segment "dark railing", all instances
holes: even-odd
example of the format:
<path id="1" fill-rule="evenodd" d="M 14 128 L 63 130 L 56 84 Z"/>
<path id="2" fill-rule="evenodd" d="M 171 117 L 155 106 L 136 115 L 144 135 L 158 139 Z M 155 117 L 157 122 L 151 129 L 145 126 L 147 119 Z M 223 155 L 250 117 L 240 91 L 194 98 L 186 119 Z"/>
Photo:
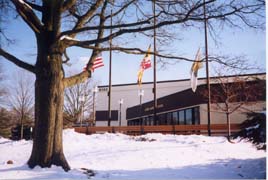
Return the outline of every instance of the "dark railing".
<path id="1" fill-rule="evenodd" d="M 107 132 L 112 133 L 121 133 L 131 135 L 139 135 L 149 133 L 153 133 L 174 134 L 207 134 L 208 127 L 205 123 L 201 125 L 169 125 L 147 126 L 112 126 L 108 127 L 106 126 L 102 126 L 90 127 L 92 126 L 84 127 L 74 127 L 75 131 L 79 133 L 90 134 L 99 133 L 103 133 Z M 211 124 L 211 134 L 214 135 L 227 135 L 227 128 L 228 128 L 226 124 Z M 231 132 L 238 132 L 240 129 L 240 124 L 231 124 Z"/>

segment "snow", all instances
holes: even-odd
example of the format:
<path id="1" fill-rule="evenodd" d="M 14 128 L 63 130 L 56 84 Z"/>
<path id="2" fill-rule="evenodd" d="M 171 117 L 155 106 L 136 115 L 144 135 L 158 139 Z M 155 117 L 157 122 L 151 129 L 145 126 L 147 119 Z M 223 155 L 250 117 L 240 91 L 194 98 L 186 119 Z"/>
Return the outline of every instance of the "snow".
<path id="1" fill-rule="evenodd" d="M 246 128 L 244 128 L 248 131 L 254 129 L 258 129 L 260 126 L 260 124 L 257 124 L 257 125 Z"/>
<path id="2" fill-rule="evenodd" d="M 78 40 L 69 36 L 63 35 L 65 36 L 61 36 L 60 39 L 61 40 L 63 40 L 64 39 L 77 41 Z"/>
<path id="3" fill-rule="evenodd" d="M 28 7 L 28 8 L 32 9 L 32 7 L 26 3 L 25 4 L 24 0 L 19 0 L 20 3 Z"/>
<path id="4" fill-rule="evenodd" d="M 173 135 L 151 134 L 140 136 L 129 136 L 121 134 L 98 134 L 90 135 L 78 134 L 72 129 L 68 129 L 63 131 L 64 143 L 64 153 L 72 169 L 68 173 L 63 171 L 60 167 L 44 168 L 36 167 L 30 170 L 26 164 L 31 152 L 32 141 L 12 141 L 4 138 L 0 138 L 0 179 L 88 179 L 88 177 L 81 168 L 91 169 L 97 174 L 90 178 L 94 180 L 107 179 L 120 179 L 124 180 L 141 179 L 169 180 L 170 179 L 220 179 L 241 179 L 262 178 L 266 178 L 266 151 L 258 150 L 250 143 L 245 141 L 237 141 L 237 143 L 230 143 L 223 137 L 210 137 L 198 135 Z M 12 160 L 14 164 L 7 164 L 7 160 Z"/>

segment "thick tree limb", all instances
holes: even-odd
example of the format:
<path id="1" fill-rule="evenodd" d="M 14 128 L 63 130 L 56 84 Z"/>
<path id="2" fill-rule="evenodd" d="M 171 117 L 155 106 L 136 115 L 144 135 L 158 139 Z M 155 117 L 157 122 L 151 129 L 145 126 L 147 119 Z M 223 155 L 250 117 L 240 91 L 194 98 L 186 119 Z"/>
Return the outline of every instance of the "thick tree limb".
<path id="1" fill-rule="evenodd" d="M 152 19 L 155 18 L 152 16 L 145 20 L 132 23 L 115 25 L 111 26 L 103 26 L 103 29 L 119 29 L 129 27 L 135 27 L 139 25 L 150 24 Z M 203 6 L 203 4 L 200 4 L 195 6 L 191 9 L 185 14 L 184 13 L 184 18 L 180 18 L 179 20 L 173 21 L 165 21 L 166 23 L 160 23 L 155 27 L 157 28 L 161 27 L 165 25 L 171 25 L 177 23 L 183 22 L 191 19 L 188 19 L 191 13 L 197 9 Z M 70 35 L 82 32 L 93 30 L 96 30 L 100 27 L 96 26 L 91 26 L 89 27 L 75 28 L 75 29 L 68 31 L 62 32 L 62 36 L 65 35 Z M 132 3 L 128 3 L 115 13 L 111 14 L 113 15 L 116 15 L 129 6 Z M 150 26 L 150 28 L 148 27 L 150 29 L 146 29 L 146 27 L 139 27 L 139 31 L 148 30 L 150 30 L 154 28 L 154 26 Z M 162 11 L 155 16 L 157 17 L 162 13 L 164 13 L 164 11 Z M 194 19 L 199 21 L 202 20 L 203 20 L 203 18 L 197 18 L 199 19 Z M 214 2 L 216 0 L 210 0 L 208 3 Z M 106 19 L 111 17 L 111 15 L 107 15 Z M 135 32 L 137 32 L 136 30 Z M 121 35 L 120 33 L 119 35 Z"/>
<path id="2" fill-rule="evenodd" d="M 143 32 L 151 30 L 155 28 L 160 28 L 164 26 L 194 22 L 203 22 L 204 20 L 203 14 L 201 10 L 199 12 L 198 10 L 203 7 L 204 3 L 198 3 L 193 6 L 185 12 L 180 13 L 180 15 L 175 18 L 167 12 L 161 11 L 161 13 L 168 15 L 166 18 L 170 16 L 174 18 L 162 21 L 161 21 L 155 26 L 152 25 L 142 26 L 148 23 L 150 23 L 150 19 L 144 20 L 140 22 L 136 22 L 128 24 L 123 24 L 111 26 L 104 26 L 103 29 L 120 29 L 112 34 L 106 36 L 101 39 L 93 39 L 85 41 L 75 42 L 68 44 L 69 46 L 76 45 L 80 46 L 94 44 L 97 42 L 106 42 L 111 38 L 115 38 L 124 34 L 132 33 Z M 251 25 L 241 16 L 238 15 L 245 12 L 242 11 L 252 8 L 250 4 L 246 6 L 241 6 L 238 8 L 230 7 L 223 13 L 216 13 L 212 11 L 210 15 L 209 13 L 206 18 L 207 20 L 214 19 L 219 19 L 228 22 L 233 22 L 229 21 L 228 17 L 233 15 L 239 17 L 247 26 Z M 74 34 L 87 31 L 94 30 L 98 29 L 98 26 L 92 26 L 90 27 L 76 28 L 72 30 L 63 32 L 62 35 Z M 211 0 L 206 2 L 206 4 L 212 3 L 217 0 Z M 254 9 L 247 13 L 251 13 L 256 10 Z M 261 5 L 259 4 L 253 5 L 258 7 Z M 132 26 L 134 28 L 128 28 Z"/>
<path id="3" fill-rule="evenodd" d="M 113 51 L 119 51 L 128 54 L 135 54 L 139 55 L 148 53 L 147 50 L 143 50 L 139 48 L 127 48 L 116 46 L 112 46 L 111 49 Z M 162 54 L 158 52 L 151 52 L 148 54 L 154 55 L 154 54 L 159 57 L 164 58 L 170 59 L 181 60 L 192 62 L 193 62 L 196 60 L 183 57 L 174 56 L 166 54 Z M 89 49 L 96 50 L 100 52 L 105 51 L 109 51 L 110 49 L 110 47 L 102 47 L 88 46 L 84 45 L 86 46 L 80 46 L 80 47 Z"/>
<path id="4" fill-rule="evenodd" d="M 102 38 L 104 33 L 104 29 L 102 28 L 104 25 L 106 19 L 105 16 L 105 11 L 107 7 L 107 5 L 109 0 L 105 0 L 105 1 L 102 8 L 100 16 L 100 20 L 98 32 L 97 38 Z M 97 42 L 95 45 L 95 50 L 94 48 L 91 56 L 91 57 L 88 62 L 86 68 L 89 71 L 91 68 L 93 64 L 96 57 L 100 52 L 100 51 L 96 49 L 99 48 L 100 48 L 100 42 Z"/>
<path id="5" fill-rule="evenodd" d="M 116 32 L 115 32 L 100 39 L 96 39 L 85 41 L 79 41 L 69 40 L 68 45 L 69 46 L 80 46 L 94 44 L 98 42 L 102 43 L 107 41 L 111 38 L 115 38 L 124 34 L 134 33 L 147 31 L 151 30 L 155 28 L 159 28 L 165 26 L 170 25 L 187 22 L 188 21 L 202 21 L 205 19 L 201 17 L 198 17 L 190 16 L 194 9 L 197 9 L 201 7 L 201 5 L 199 5 L 192 8 L 183 18 L 174 20 L 166 21 L 159 22 L 159 23 L 154 26 L 154 25 L 147 26 L 143 27 L 138 27 L 131 29 L 121 29 Z M 206 19 L 221 18 L 225 17 L 225 15 L 218 15 L 214 16 L 210 16 Z M 229 13 L 231 12 L 225 14 L 227 15 L 226 16 L 229 15 L 233 14 L 235 12 Z M 143 21 L 142 24 L 145 24 L 146 21 Z M 112 28 L 110 27 L 106 26 L 109 28 Z"/>
<path id="6" fill-rule="evenodd" d="M 65 87 L 69 87 L 79 83 L 84 82 L 87 78 L 91 77 L 91 67 L 93 66 L 93 62 L 97 56 L 100 51 L 99 48 L 100 48 L 100 44 L 98 41 L 95 45 L 95 48 L 94 48 L 91 56 L 86 66 L 86 70 L 81 73 L 68 78 L 65 78 L 64 81 L 64 85 Z M 105 0 L 104 4 L 101 11 L 100 18 L 99 29 L 97 38 L 101 38 L 103 37 L 104 29 L 101 27 L 104 25 L 105 21 L 105 15 L 104 17 L 105 10 L 107 6 L 108 0 Z"/>
<path id="7" fill-rule="evenodd" d="M 150 22 L 153 17 L 150 18 L 146 20 L 132 23 L 124 24 L 115 25 L 109 26 L 103 26 L 102 29 L 114 29 L 119 28 L 134 27 L 139 25 L 150 24 Z M 94 30 L 98 30 L 99 28 L 99 26 L 92 26 L 88 27 L 84 27 L 73 30 L 65 31 L 61 33 L 61 36 L 68 35 L 68 36 L 74 34 L 87 31 Z"/>
<path id="8" fill-rule="evenodd" d="M 77 16 L 78 20 L 75 25 L 73 29 L 74 30 L 78 29 L 84 26 L 84 25 L 91 16 L 94 15 L 94 14 L 98 7 L 102 4 L 104 0 L 97 0 L 95 4 L 90 7 L 92 8 L 88 8 L 90 9 L 83 15 L 84 16 L 78 17 Z M 71 35 L 70 35 L 72 38 L 75 37 L 76 34 L 74 33 Z"/>
<path id="9" fill-rule="evenodd" d="M 67 0 L 63 3 L 62 12 L 63 12 L 69 9 L 75 4 L 77 0 Z"/>
<path id="10" fill-rule="evenodd" d="M 17 65 L 17 66 L 29 71 L 33 73 L 35 73 L 35 68 L 34 66 L 23 61 L 19 59 L 12 55 L 0 48 L 0 55 L 4 57 L 7 60 Z"/>
<path id="11" fill-rule="evenodd" d="M 40 6 L 36 4 L 32 3 L 28 1 L 25 1 L 25 3 L 26 3 L 32 7 L 34 9 L 40 12 L 43 12 L 43 10 L 42 6 Z"/>
<path id="12" fill-rule="evenodd" d="M 32 7 L 26 3 L 20 0 L 11 0 L 12 2 L 15 6 L 17 11 L 25 22 L 29 25 L 30 28 L 36 33 L 40 33 L 40 32 L 42 28 L 42 24 L 38 18 L 33 11 Z"/>
<path id="13" fill-rule="evenodd" d="M 66 87 L 70 87 L 74 85 L 78 84 L 85 81 L 89 78 L 91 77 L 91 71 L 84 71 L 78 74 L 64 79 L 64 85 L 65 89 Z"/>
<path id="14" fill-rule="evenodd" d="M 62 61 L 62 63 L 66 63 L 67 64 L 70 59 L 66 51 L 66 48 L 63 53 L 63 54 L 65 58 L 66 59 Z"/>

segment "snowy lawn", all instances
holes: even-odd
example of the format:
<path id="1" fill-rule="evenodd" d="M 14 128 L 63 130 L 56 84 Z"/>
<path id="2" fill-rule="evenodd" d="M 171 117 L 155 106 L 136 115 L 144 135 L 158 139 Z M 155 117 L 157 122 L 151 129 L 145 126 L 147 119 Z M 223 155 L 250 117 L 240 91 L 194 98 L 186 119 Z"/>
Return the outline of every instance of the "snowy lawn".
<path id="1" fill-rule="evenodd" d="M 63 171 L 60 167 L 44 168 L 37 167 L 32 170 L 27 167 L 26 163 L 30 155 L 32 143 L 31 141 L 12 141 L 4 138 L 0 138 L 0 179 L 88 179 L 88 177 L 81 168 L 93 170 L 96 174 L 90 179 L 120 179 L 124 180 L 135 179 L 147 179 L 162 180 L 177 179 L 181 178 L 186 179 L 230 179 L 241 179 L 262 178 L 266 178 L 266 152 L 257 149 L 250 143 L 244 141 L 234 144 L 228 143 L 225 137 L 211 137 L 195 135 L 184 136 L 182 135 L 175 135 L 149 134 L 142 136 L 135 137 L 119 134 L 103 134 L 87 135 L 75 133 L 74 130 L 64 130 L 64 152 L 72 170 L 67 173 Z M 7 164 L 7 160 L 12 160 L 14 164 Z"/>

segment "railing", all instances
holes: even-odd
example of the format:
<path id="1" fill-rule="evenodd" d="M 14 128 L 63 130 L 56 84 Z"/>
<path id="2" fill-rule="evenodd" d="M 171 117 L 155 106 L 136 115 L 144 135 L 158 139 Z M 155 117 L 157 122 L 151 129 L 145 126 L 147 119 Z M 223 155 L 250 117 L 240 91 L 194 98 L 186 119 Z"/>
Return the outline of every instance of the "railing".
<path id="1" fill-rule="evenodd" d="M 74 128 L 76 132 L 81 133 L 87 134 L 102 133 L 108 132 L 111 133 L 122 133 L 130 135 L 139 135 L 149 133 L 154 133 L 175 134 L 207 134 L 208 128 L 208 126 L 204 124 L 200 125 L 168 125 L 146 126 L 120 126 L 122 127 L 115 126 L 105 127 L 107 126 L 87 127 L 76 127 Z M 227 133 L 227 127 L 229 127 L 225 124 L 212 124 L 211 127 L 211 134 L 214 135 L 226 135 Z M 232 133 L 237 132 L 240 130 L 240 124 L 231 124 L 231 131 Z"/>

